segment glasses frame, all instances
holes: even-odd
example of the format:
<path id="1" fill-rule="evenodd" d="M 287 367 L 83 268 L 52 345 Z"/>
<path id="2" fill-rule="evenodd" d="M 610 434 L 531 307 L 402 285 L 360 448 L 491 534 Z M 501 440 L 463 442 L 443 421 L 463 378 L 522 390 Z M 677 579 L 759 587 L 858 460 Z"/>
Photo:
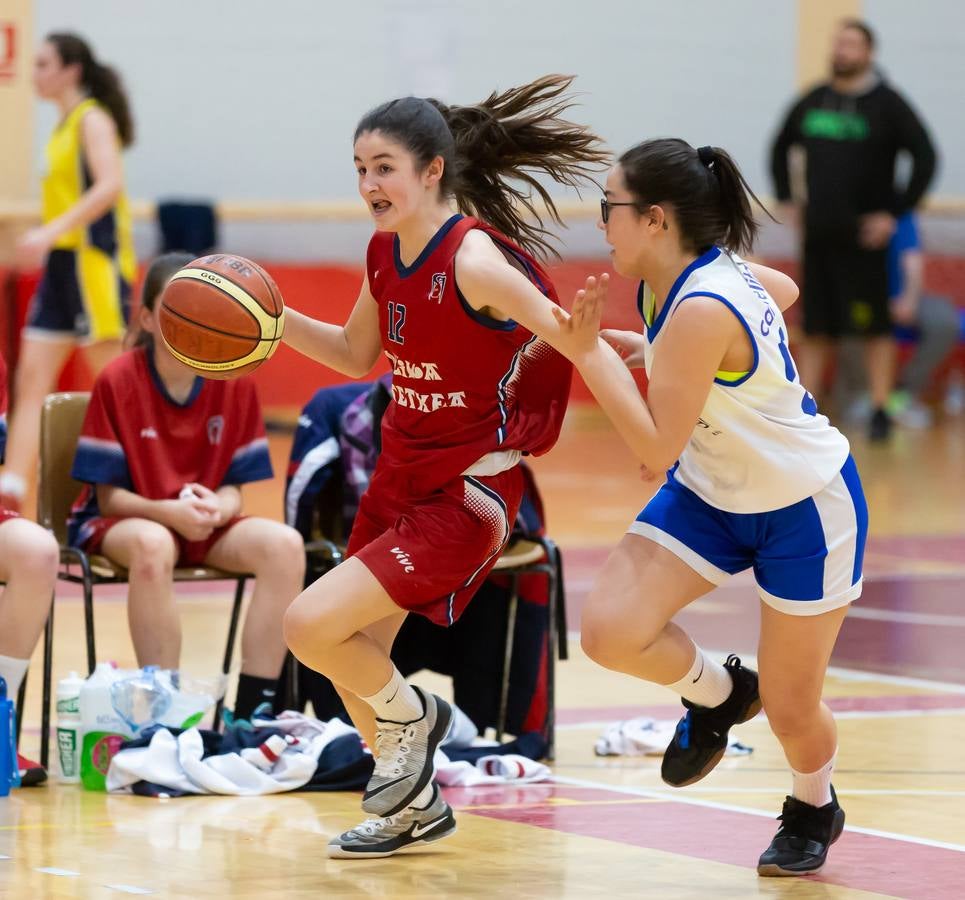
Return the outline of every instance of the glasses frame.
<path id="1" fill-rule="evenodd" d="M 614 202 L 609 200 L 605 196 L 600 199 L 601 211 L 601 218 L 604 225 L 608 224 L 611 209 L 615 207 L 626 206 L 631 206 L 641 210 L 652 204 L 642 204 L 636 201 L 624 202 Z"/>

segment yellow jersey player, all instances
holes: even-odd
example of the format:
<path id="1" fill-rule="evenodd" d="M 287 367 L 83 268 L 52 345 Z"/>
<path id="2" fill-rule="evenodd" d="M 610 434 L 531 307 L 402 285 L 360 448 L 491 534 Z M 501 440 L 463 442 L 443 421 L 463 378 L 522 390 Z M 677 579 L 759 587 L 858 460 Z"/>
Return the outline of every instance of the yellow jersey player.
<path id="1" fill-rule="evenodd" d="M 46 146 L 43 185 L 43 224 L 27 232 L 16 247 L 20 267 L 44 266 L 43 276 L 29 311 L 18 369 L 5 472 L 0 479 L 0 498 L 8 508 L 18 509 L 26 488 L 26 480 L 36 463 L 40 407 L 44 396 L 53 389 L 60 372 L 76 346 L 83 345 L 90 366 L 96 373 L 119 352 L 128 314 L 128 300 L 137 265 L 132 242 L 129 212 L 123 188 L 122 149 L 133 142 L 133 122 L 121 82 L 113 70 L 97 61 L 85 41 L 73 34 L 50 34 L 38 49 L 33 82 L 40 98 L 54 102 L 62 115 Z"/>

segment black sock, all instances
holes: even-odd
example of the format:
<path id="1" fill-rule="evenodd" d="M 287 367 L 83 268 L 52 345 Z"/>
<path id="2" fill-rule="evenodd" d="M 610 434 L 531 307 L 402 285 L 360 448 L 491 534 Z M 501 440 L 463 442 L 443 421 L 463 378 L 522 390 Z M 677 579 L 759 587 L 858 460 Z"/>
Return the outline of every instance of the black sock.
<path id="1" fill-rule="evenodd" d="M 236 719 L 242 718 L 249 719 L 256 708 L 263 703 L 268 703 L 274 708 L 278 684 L 278 679 L 264 678 L 241 673 L 239 677 L 234 713 Z"/>

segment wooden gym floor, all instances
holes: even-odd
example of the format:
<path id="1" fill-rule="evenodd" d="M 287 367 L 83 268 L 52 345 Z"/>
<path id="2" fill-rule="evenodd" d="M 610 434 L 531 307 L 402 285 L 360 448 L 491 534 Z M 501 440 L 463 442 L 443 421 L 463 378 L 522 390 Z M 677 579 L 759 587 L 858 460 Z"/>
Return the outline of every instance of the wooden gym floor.
<path id="1" fill-rule="evenodd" d="M 760 716 L 735 732 L 755 753 L 728 759 L 699 786 L 674 792 L 659 780 L 659 758 L 599 759 L 592 744 L 607 722 L 640 715 L 676 720 L 680 709 L 669 692 L 600 669 L 581 656 L 577 635 L 580 609 L 593 575 L 647 497 L 628 453 L 599 413 L 583 407 L 572 410 L 559 448 L 535 465 L 547 503 L 551 533 L 565 550 L 572 658 L 558 667 L 559 740 L 554 784 L 450 791 L 459 822 L 457 835 L 422 852 L 374 861 L 331 861 L 323 856 L 327 837 L 361 820 L 358 794 L 293 794 L 263 798 L 198 798 L 163 801 L 91 793 L 55 782 L 0 799 L 0 897 L 106 897 L 139 894 L 173 897 L 623 897 L 962 898 L 965 894 L 965 622 L 965 421 L 952 420 L 927 433 L 898 432 L 891 448 L 869 447 L 859 433 L 852 439 L 872 511 L 865 592 L 846 622 L 826 685 L 826 696 L 839 717 L 840 751 L 835 784 L 849 823 L 823 874 L 808 880 L 758 879 L 754 866 L 772 834 L 789 779 L 779 747 Z M 753 661 L 758 615 L 750 578 L 740 575 L 679 617 L 704 647 Z M 220 587 L 184 591 L 184 669 L 200 674 L 216 670 L 220 654 L 209 654 L 227 621 L 228 590 Z M 55 673 L 84 668 L 80 597 L 66 586 L 58 594 Z M 100 657 L 132 664 L 121 589 L 106 588 L 99 594 L 98 623 Z M 274 516 L 281 509 L 281 479 L 249 489 L 248 510 Z M 28 696 L 23 750 L 36 751 L 39 719 L 39 653 Z M 276 472 L 284 472 L 289 442 L 272 438 Z M 415 681 L 445 691 L 444 679 L 426 674 Z"/>

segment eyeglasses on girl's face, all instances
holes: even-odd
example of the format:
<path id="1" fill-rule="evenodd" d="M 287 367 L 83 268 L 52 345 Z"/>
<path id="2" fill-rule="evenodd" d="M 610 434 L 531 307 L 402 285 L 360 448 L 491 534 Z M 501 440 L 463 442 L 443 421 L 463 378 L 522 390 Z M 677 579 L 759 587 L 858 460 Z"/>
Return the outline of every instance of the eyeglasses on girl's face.
<path id="1" fill-rule="evenodd" d="M 643 205 L 635 201 L 627 202 L 614 202 L 603 196 L 600 201 L 601 205 L 601 217 L 604 225 L 608 224 L 611 209 L 615 207 L 626 206 L 631 206 L 641 210 Z"/>

